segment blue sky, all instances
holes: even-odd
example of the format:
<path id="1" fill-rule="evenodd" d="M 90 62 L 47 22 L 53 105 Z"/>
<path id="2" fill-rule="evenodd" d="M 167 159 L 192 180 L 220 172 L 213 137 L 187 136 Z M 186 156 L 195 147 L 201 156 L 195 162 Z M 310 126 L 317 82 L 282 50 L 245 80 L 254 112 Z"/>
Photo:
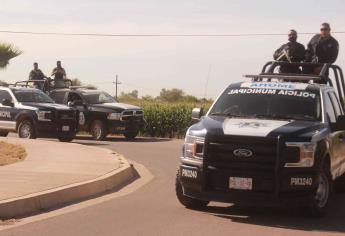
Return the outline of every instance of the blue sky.
<path id="1" fill-rule="evenodd" d="M 161 88 L 180 88 L 191 94 L 200 97 L 204 96 L 206 80 L 210 69 L 210 78 L 206 95 L 215 98 L 229 83 L 242 80 L 242 74 L 258 72 L 266 61 L 271 60 L 273 51 L 286 41 L 286 36 L 235 37 L 229 38 L 106 38 L 59 36 L 25 35 L 0 33 L 0 41 L 11 42 L 23 50 L 24 54 L 13 60 L 7 69 L 0 72 L 0 79 L 10 81 L 26 79 L 34 61 L 39 62 L 41 68 L 46 74 L 50 73 L 57 60 L 61 60 L 70 78 L 78 78 L 88 84 L 93 84 L 113 94 L 115 89 L 112 83 L 117 73 L 121 81 L 120 91 L 130 91 L 137 88 L 140 95 L 158 95 Z M 120 1 L 102 0 L 98 1 L 82 0 L 39 1 L 35 0 L 0 0 L 0 30 L 36 31 L 78 33 L 148 34 L 226 34 L 249 33 L 286 33 L 291 27 L 300 32 L 318 32 L 320 23 L 326 21 L 331 23 L 333 31 L 345 31 L 344 1 L 290 1 L 273 1 L 269 0 L 253 1 L 226 0 L 200 1 L 132 0 Z M 334 34 L 340 44 L 340 55 L 336 64 L 343 66 L 345 58 L 342 54 L 342 44 L 345 40 L 345 34 Z M 312 35 L 300 35 L 299 41 L 305 45 Z"/>

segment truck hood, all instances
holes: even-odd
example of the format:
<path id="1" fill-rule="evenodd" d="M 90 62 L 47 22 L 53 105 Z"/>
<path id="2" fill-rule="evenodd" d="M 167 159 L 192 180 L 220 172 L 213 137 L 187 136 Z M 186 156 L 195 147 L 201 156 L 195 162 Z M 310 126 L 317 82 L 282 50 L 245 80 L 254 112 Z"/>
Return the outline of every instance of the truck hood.
<path id="1" fill-rule="evenodd" d="M 72 109 L 64 105 L 53 103 L 36 103 L 28 102 L 24 102 L 20 104 L 24 107 L 31 108 L 45 109 L 54 110 L 72 110 Z"/>
<path id="2" fill-rule="evenodd" d="M 141 110 L 141 108 L 137 106 L 132 105 L 123 103 L 105 103 L 101 104 L 95 104 L 89 105 L 95 108 L 99 108 L 110 109 L 118 111 L 129 110 Z"/>
<path id="3" fill-rule="evenodd" d="M 208 134 L 213 135 L 228 135 L 245 136 L 268 137 L 274 137 L 283 136 L 287 137 L 291 136 L 293 137 L 300 136 L 312 136 L 317 131 L 322 129 L 324 125 L 321 122 L 301 121 L 273 120 L 263 119 L 230 118 L 224 117 L 208 116 L 210 117 L 205 117 L 197 124 L 191 127 L 189 131 L 192 135 L 196 135 L 200 134 L 200 130 L 205 130 Z"/>

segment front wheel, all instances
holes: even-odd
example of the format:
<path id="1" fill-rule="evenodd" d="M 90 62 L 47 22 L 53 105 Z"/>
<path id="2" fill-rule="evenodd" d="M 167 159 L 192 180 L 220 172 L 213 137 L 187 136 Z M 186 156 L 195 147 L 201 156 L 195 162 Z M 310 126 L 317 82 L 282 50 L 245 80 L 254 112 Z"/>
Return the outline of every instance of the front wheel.
<path id="1" fill-rule="evenodd" d="M 70 142 L 75 138 L 73 137 L 62 137 L 58 138 L 60 142 Z"/>
<path id="2" fill-rule="evenodd" d="M 316 192 L 312 203 L 309 207 L 308 210 L 308 214 L 312 216 L 320 216 L 324 215 L 327 211 L 330 205 L 334 192 L 334 185 L 330 171 L 328 165 L 324 165 L 321 171 L 320 172 L 318 179 L 318 187 Z"/>
<path id="3" fill-rule="evenodd" d="M 29 120 L 25 120 L 21 122 L 18 127 L 18 134 L 20 138 L 33 139 L 37 138 L 36 137 L 35 131 L 32 122 L 28 121 Z"/>
<path id="4" fill-rule="evenodd" d="M 106 132 L 106 128 L 105 124 L 101 121 L 100 120 L 96 120 L 92 123 L 91 128 L 91 134 L 93 139 L 96 140 L 102 140 L 106 137 L 107 133 Z"/>
<path id="5" fill-rule="evenodd" d="M 178 170 L 176 175 L 176 179 L 175 188 L 177 198 L 181 204 L 187 208 L 194 209 L 200 209 L 205 207 L 208 205 L 209 201 L 206 201 L 200 200 L 186 196 L 183 193 L 183 189 L 182 185 L 180 181 L 179 170 Z"/>
<path id="6" fill-rule="evenodd" d="M 125 132 L 124 135 L 127 140 L 131 140 L 135 139 L 139 132 L 140 131 L 133 131 L 129 132 Z"/>

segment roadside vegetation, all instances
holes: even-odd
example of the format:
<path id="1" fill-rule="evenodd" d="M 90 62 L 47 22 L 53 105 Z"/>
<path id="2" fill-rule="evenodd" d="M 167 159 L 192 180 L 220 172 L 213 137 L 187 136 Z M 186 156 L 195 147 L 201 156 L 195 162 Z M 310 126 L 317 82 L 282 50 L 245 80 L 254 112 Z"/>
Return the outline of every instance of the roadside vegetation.
<path id="1" fill-rule="evenodd" d="M 205 114 L 213 102 L 211 99 L 199 99 L 191 95 L 186 95 L 182 90 L 174 88 L 175 89 L 162 89 L 159 96 L 155 97 L 148 96 L 138 97 L 138 91 L 136 90 L 129 93 L 121 93 L 118 99 L 121 102 L 127 103 L 139 106 L 143 108 L 146 121 L 147 121 L 147 126 L 141 134 L 143 136 L 157 137 L 174 138 L 183 138 L 188 127 L 192 124 L 191 117 L 192 109 L 196 107 L 203 108 Z"/>
<path id="2" fill-rule="evenodd" d="M 8 143 L 6 142 L 0 141 L 0 166 L 2 166 L 18 162 L 24 160 L 27 154 L 25 150 L 22 146 Z"/>

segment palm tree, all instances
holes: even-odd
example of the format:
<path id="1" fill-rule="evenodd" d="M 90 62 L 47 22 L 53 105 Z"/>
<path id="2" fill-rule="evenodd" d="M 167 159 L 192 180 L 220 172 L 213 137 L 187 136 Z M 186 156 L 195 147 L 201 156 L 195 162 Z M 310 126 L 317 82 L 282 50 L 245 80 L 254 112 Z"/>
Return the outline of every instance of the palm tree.
<path id="1" fill-rule="evenodd" d="M 15 47 L 11 44 L 4 43 L 0 43 L 0 69 L 4 69 L 8 65 L 10 60 L 15 57 L 20 56 L 18 55 L 22 54 L 22 51 Z"/>

